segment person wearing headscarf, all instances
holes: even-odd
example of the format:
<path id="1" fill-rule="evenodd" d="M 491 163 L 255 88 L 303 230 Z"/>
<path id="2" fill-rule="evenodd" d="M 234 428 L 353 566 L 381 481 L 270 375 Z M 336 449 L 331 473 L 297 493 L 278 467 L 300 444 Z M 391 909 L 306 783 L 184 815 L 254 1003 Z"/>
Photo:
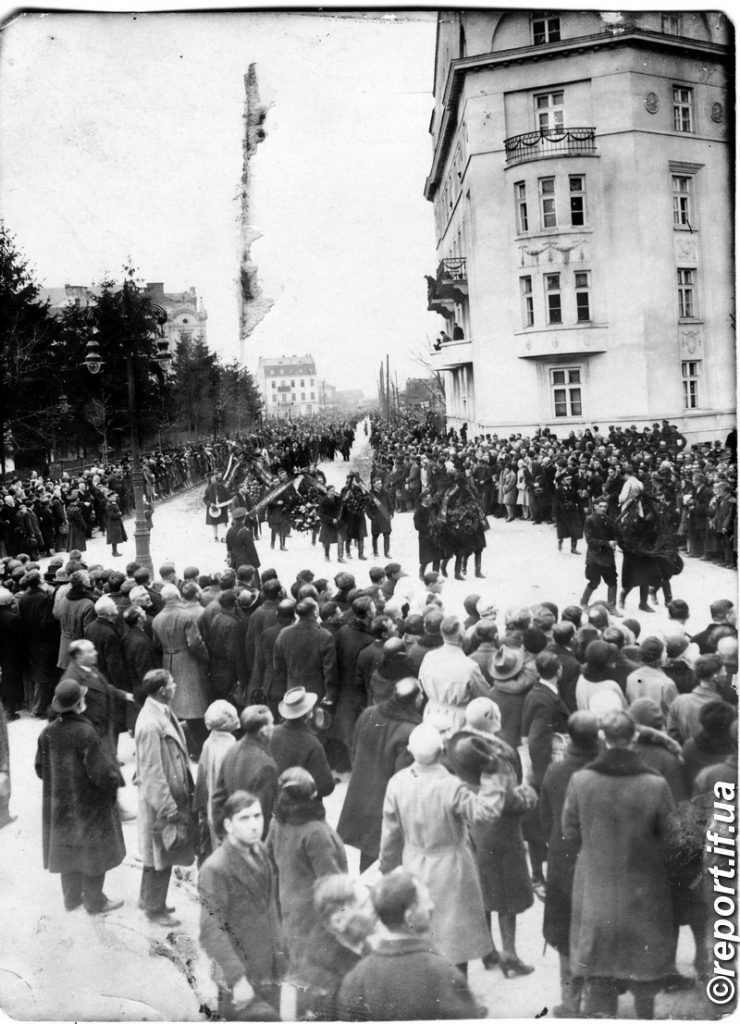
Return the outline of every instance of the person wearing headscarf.
<path id="1" fill-rule="evenodd" d="M 209 734 L 203 745 L 198 765 L 194 798 L 194 810 L 199 815 L 200 833 L 199 852 L 198 861 L 200 865 L 219 845 L 221 840 L 216 827 L 213 798 L 222 763 L 227 752 L 236 742 L 234 734 L 239 726 L 239 719 L 235 707 L 226 700 L 216 700 L 205 710 L 204 722 Z"/>
<path id="2" fill-rule="evenodd" d="M 347 871 L 347 860 L 343 842 L 326 820 L 326 812 L 312 776 L 305 768 L 291 767 L 282 772 L 278 779 L 278 793 L 266 842 L 267 848 L 276 864 L 280 881 L 280 902 L 284 936 L 291 963 L 296 964 L 304 953 L 308 937 L 316 921 L 313 906 L 314 883 L 322 877 Z"/>
<path id="3" fill-rule="evenodd" d="M 533 893 L 521 828 L 521 817 L 536 805 L 537 793 L 527 784 L 522 782 L 522 769 L 518 753 L 501 738 L 501 714 L 495 701 L 482 696 L 470 702 L 465 712 L 466 728 L 449 739 L 447 750 L 448 761 L 463 781 L 474 784 L 476 780 L 465 772 L 465 760 L 458 757 L 458 750 L 471 737 L 482 739 L 498 762 L 499 772 L 506 775 L 508 781 L 502 814 L 496 820 L 473 823 L 471 827 L 486 914 L 497 914 L 503 949 L 500 955 L 495 948 L 482 959 L 487 970 L 499 963 L 505 976 L 530 974 L 535 968 L 520 961 L 516 949 L 516 918 L 533 904 Z"/>

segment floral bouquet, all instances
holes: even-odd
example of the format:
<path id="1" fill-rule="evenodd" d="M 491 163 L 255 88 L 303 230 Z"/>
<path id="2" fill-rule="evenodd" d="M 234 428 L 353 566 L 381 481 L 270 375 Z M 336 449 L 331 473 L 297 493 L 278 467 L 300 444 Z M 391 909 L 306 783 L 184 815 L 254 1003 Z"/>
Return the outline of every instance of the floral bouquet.
<path id="1" fill-rule="evenodd" d="M 297 504 L 290 507 L 288 514 L 289 520 L 291 527 L 300 532 L 305 533 L 309 533 L 319 529 L 321 523 L 316 503 L 307 497 Z"/>

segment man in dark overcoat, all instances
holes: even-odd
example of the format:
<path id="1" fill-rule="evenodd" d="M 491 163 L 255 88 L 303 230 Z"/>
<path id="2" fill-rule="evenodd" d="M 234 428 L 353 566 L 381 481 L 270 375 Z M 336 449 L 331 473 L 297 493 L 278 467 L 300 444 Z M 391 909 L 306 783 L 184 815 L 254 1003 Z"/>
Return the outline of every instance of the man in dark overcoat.
<path id="1" fill-rule="evenodd" d="M 97 668 L 98 654 L 94 644 L 88 639 L 72 641 L 69 648 L 70 660 L 62 679 L 72 679 L 86 688 L 86 710 L 85 715 L 95 729 L 107 754 L 115 763 L 117 759 L 117 746 L 118 724 L 124 717 L 126 704 L 134 702 L 133 693 L 112 686 Z"/>
<path id="2" fill-rule="evenodd" d="M 244 522 L 248 511 L 240 506 L 232 511 L 233 522 L 226 534 L 227 553 L 230 564 L 235 571 L 242 565 L 250 565 L 258 569 L 261 563 L 255 546 L 253 530 Z"/>
<path id="3" fill-rule="evenodd" d="M 601 730 L 607 749 L 570 780 L 562 817 L 563 836 L 567 840 L 581 840 L 574 878 L 570 946 L 572 972 L 584 978 L 583 1012 L 588 1016 L 616 1016 L 619 988 L 626 985 L 633 993 L 637 1018 L 651 1019 L 655 995 L 674 968 L 675 934 L 671 889 L 663 851 L 669 836 L 674 803 L 667 780 L 644 765 L 634 750 L 635 724 L 625 711 L 609 711 L 602 719 Z"/>
<path id="4" fill-rule="evenodd" d="M 225 842 L 208 858 L 199 871 L 198 892 L 201 905 L 200 922 L 200 944 L 213 962 L 219 991 L 218 1014 L 222 1020 L 278 1020 L 279 982 L 284 970 L 284 962 L 279 911 L 277 870 L 262 841 L 263 819 L 259 797 L 247 791 L 239 790 L 229 797 L 224 806 Z"/>
<path id="5" fill-rule="evenodd" d="M 375 605 L 369 597 L 358 597 L 352 602 L 350 619 L 339 630 L 336 637 L 337 665 L 339 692 L 336 708 L 336 714 L 329 733 L 335 762 L 333 766 L 342 771 L 350 768 L 349 755 L 355 724 L 366 704 L 367 694 L 359 691 L 355 681 L 356 663 L 361 650 L 373 643 L 371 624 L 375 614 Z"/>
<path id="6" fill-rule="evenodd" d="M 267 834 L 277 793 L 278 772 L 276 763 L 270 752 L 270 741 L 274 728 L 272 712 L 265 705 L 255 704 L 245 708 L 240 717 L 244 733 L 241 739 L 227 750 L 220 768 L 212 799 L 213 820 L 217 831 L 221 828 L 224 807 L 228 798 L 239 790 L 246 790 L 256 795 L 262 807 L 263 827 L 263 839 Z"/>
<path id="7" fill-rule="evenodd" d="M 310 692 L 315 693 L 320 701 L 325 698 L 332 703 L 337 699 L 337 666 L 335 642 L 333 636 L 319 625 L 318 604 L 313 598 L 307 597 L 297 603 L 295 610 L 298 620 L 295 624 L 286 627 L 279 633 L 275 643 L 273 655 L 274 681 L 282 694 L 294 686 L 302 685 Z"/>
<path id="8" fill-rule="evenodd" d="M 273 731 L 270 747 L 279 774 L 291 767 L 302 767 L 313 776 L 319 798 L 330 795 L 336 786 L 323 747 L 310 725 L 317 698 L 316 694 L 307 692 L 305 687 L 300 686 L 289 689 L 277 707 L 283 722 Z"/>
<path id="9" fill-rule="evenodd" d="M 615 557 L 618 535 L 612 520 L 607 517 L 608 501 L 604 495 L 594 500 L 594 511 L 585 518 L 584 533 L 587 546 L 585 562 L 585 574 L 587 583 L 580 601 L 581 607 L 586 608 L 602 579 L 607 585 L 607 598 L 609 610 L 613 614 L 617 614 L 617 574 Z"/>
<path id="10" fill-rule="evenodd" d="M 115 798 L 121 778 L 116 763 L 108 756 L 93 727 L 85 717 L 85 689 L 73 680 L 63 680 L 56 688 L 51 707 L 58 715 L 39 735 L 35 765 L 36 773 L 43 783 L 43 864 L 51 872 L 60 874 L 65 907 L 69 912 L 83 904 L 90 915 L 106 913 L 122 906 L 123 901 L 108 900 L 103 891 L 105 873 L 123 862 L 125 849 Z"/>
<path id="11" fill-rule="evenodd" d="M 538 809 L 541 827 L 548 848 L 546 894 L 543 927 L 544 940 L 558 951 L 560 962 L 561 1004 L 553 1009 L 554 1017 L 568 1017 L 579 1016 L 583 981 L 582 977 L 574 977 L 571 969 L 569 944 L 573 880 L 579 847 L 578 840 L 565 840 L 562 833 L 561 820 L 567 787 L 572 776 L 596 757 L 599 752 L 598 737 L 598 718 L 590 712 L 577 710 L 568 720 L 568 732 L 570 739 L 564 758 L 548 766 L 541 788 Z"/>
<path id="12" fill-rule="evenodd" d="M 418 705 L 419 689 L 418 680 L 410 675 L 395 684 L 393 697 L 379 704 L 368 707 L 361 714 L 356 724 L 352 752 L 353 769 L 336 831 L 345 842 L 361 850 L 360 872 L 365 870 L 379 857 L 383 802 L 388 781 L 396 772 L 411 765 L 413 759 L 408 750 L 408 739 L 411 731 L 423 720 Z"/>
<path id="13" fill-rule="evenodd" d="M 26 667 L 33 689 L 32 713 L 37 717 L 44 717 L 60 674 L 57 664 L 60 635 L 60 625 L 53 615 L 53 594 L 50 588 L 43 585 L 39 570 L 33 570 L 26 575 L 27 589 L 18 596 L 17 604 L 24 635 Z"/>
<path id="14" fill-rule="evenodd" d="M 0 590 L 0 696 L 11 720 L 18 718 L 18 713 L 24 706 L 23 668 L 25 640 L 23 626 L 11 591 L 2 586 Z"/>

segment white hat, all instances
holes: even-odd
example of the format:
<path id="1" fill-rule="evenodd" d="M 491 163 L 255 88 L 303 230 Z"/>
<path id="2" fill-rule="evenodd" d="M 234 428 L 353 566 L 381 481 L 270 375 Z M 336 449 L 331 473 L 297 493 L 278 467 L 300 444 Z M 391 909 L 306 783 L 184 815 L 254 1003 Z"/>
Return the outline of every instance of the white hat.
<path id="1" fill-rule="evenodd" d="M 443 742 L 439 732 L 431 725 L 427 723 L 422 723 L 413 729 L 409 736 L 408 748 L 415 761 L 421 764 L 433 763 L 443 748 Z"/>

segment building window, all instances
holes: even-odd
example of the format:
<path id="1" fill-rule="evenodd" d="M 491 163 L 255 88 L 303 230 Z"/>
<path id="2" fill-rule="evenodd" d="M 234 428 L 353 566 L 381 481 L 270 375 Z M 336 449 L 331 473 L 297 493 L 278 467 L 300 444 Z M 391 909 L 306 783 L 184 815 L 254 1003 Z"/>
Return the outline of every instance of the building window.
<path id="1" fill-rule="evenodd" d="M 302 392 L 301 395 L 301 401 L 304 402 L 305 400 L 305 392 Z"/>
<path id="2" fill-rule="evenodd" d="M 695 268 L 677 268 L 677 275 L 679 318 L 695 318 Z"/>
<path id="3" fill-rule="evenodd" d="M 585 223 L 585 176 L 581 175 L 571 175 L 569 178 L 570 200 L 570 217 L 572 226 L 583 226 Z"/>
<path id="4" fill-rule="evenodd" d="M 590 271 L 580 271 L 575 273 L 575 285 L 577 320 L 579 322 L 586 322 L 591 320 L 590 297 Z"/>
<path id="5" fill-rule="evenodd" d="M 663 14 L 661 20 L 663 33 L 674 35 L 681 35 L 681 18 L 680 14 L 675 13 L 671 14 Z"/>
<path id="6" fill-rule="evenodd" d="M 673 223 L 675 227 L 691 229 L 692 210 L 691 209 L 692 187 L 693 182 L 691 176 L 679 175 L 672 175 L 673 206 Z"/>
<path id="7" fill-rule="evenodd" d="M 313 387 L 314 387 L 314 379 L 310 379 L 310 386 Z"/>
<path id="8" fill-rule="evenodd" d="M 543 130 L 562 128 L 564 121 L 564 110 L 563 106 L 564 96 L 564 91 L 535 95 L 535 109 L 538 129 Z"/>
<path id="9" fill-rule="evenodd" d="M 582 415 L 581 368 L 577 367 L 550 369 L 550 379 L 554 417 L 561 418 Z"/>
<path id="10" fill-rule="evenodd" d="M 290 384 L 291 388 L 295 388 L 296 387 L 296 383 L 295 380 L 291 380 Z"/>
<path id="11" fill-rule="evenodd" d="M 682 361 L 681 365 L 684 407 L 686 409 L 695 409 L 699 407 L 699 381 L 701 362 L 696 360 Z"/>
<path id="12" fill-rule="evenodd" d="M 300 385 L 302 388 L 306 386 L 305 385 L 303 378 L 300 382 Z"/>
<path id="13" fill-rule="evenodd" d="M 538 13 L 532 20 L 533 45 L 540 45 L 549 42 L 557 42 L 561 40 L 560 29 L 560 18 L 556 16 L 552 16 L 542 13 Z"/>
<path id="14" fill-rule="evenodd" d="M 545 287 L 547 310 L 547 322 L 550 324 L 558 324 L 562 323 L 562 310 L 560 284 L 560 273 L 545 274 Z"/>
<path id="15" fill-rule="evenodd" d="M 523 181 L 515 184 L 515 192 L 517 212 L 518 230 L 521 234 L 529 230 L 526 194 L 526 185 Z"/>
<path id="16" fill-rule="evenodd" d="M 555 198 L 555 177 L 551 178 L 543 178 L 539 179 L 539 189 L 541 224 L 542 228 L 553 228 L 557 227 L 557 220 Z"/>
<path id="17" fill-rule="evenodd" d="M 678 86 L 673 86 L 673 124 L 674 130 L 678 132 L 691 133 L 693 129 L 692 109 L 693 103 L 693 90 L 689 88 Z"/>
<path id="18" fill-rule="evenodd" d="M 315 392 L 311 392 L 310 397 L 311 402 L 315 401 Z"/>
<path id="19" fill-rule="evenodd" d="M 530 327 L 534 325 L 534 308 L 533 303 L 532 280 L 532 276 L 524 276 L 520 278 L 520 284 L 522 300 L 523 318 L 524 327 Z"/>
<path id="20" fill-rule="evenodd" d="M 275 380 L 272 380 L 271 385 L 272 383 L 272 388 L 275 389 L 277 385 Z"/>

